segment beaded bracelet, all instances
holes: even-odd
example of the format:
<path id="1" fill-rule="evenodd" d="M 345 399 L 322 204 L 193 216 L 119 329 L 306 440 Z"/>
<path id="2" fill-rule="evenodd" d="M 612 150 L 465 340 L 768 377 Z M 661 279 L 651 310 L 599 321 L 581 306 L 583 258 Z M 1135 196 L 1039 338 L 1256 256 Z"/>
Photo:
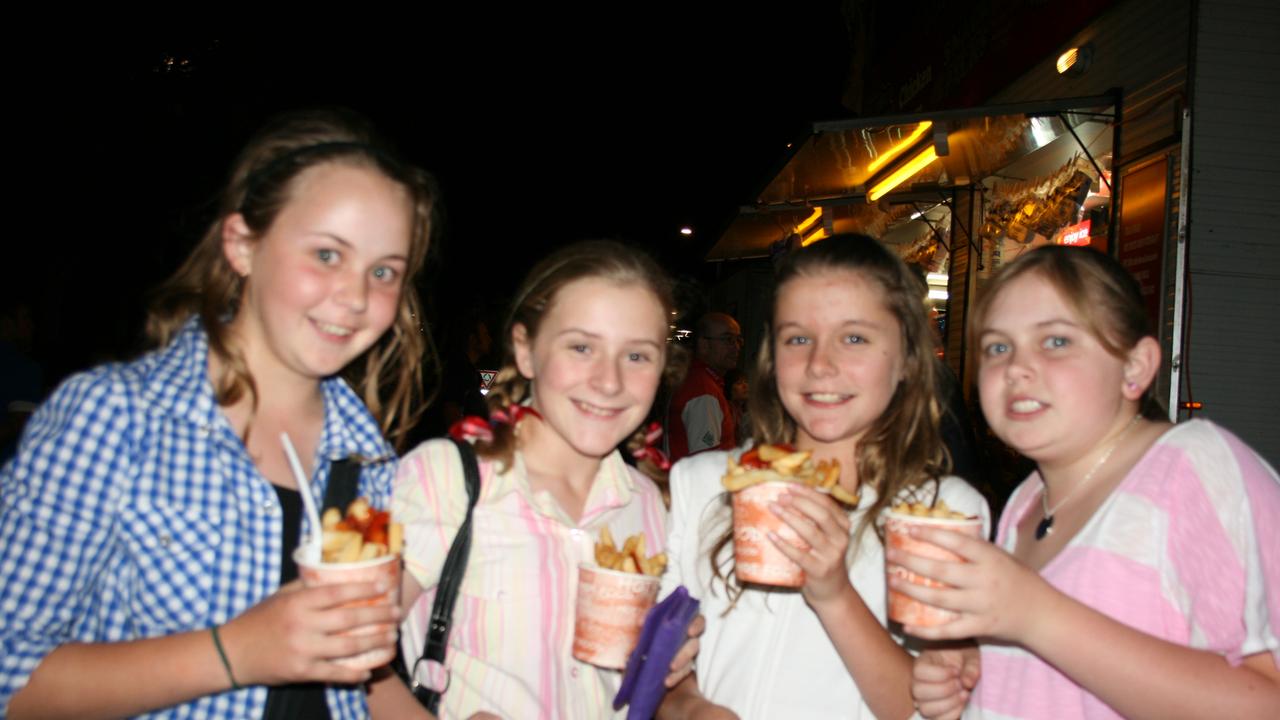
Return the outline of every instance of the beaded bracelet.
<path id="1" fill-rule="evenodd" d="M 217 625 L 213 625 L 210 630 L 216 650 L 229 679 L 233 690 L 239 690 L 243 687 L 237 681 L 233 673 L 230 663 L 226 654 L 219 635 L 219 629 Z"/>

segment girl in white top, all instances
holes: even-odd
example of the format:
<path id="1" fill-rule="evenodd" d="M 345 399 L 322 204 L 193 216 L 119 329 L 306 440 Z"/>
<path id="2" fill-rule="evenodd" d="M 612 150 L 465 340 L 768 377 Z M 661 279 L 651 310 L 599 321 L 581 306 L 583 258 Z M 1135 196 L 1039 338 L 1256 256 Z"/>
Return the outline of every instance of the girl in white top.
<path id="1" fill-rule="evenodd" d="M 939 407 L 935 399 L 931 333 L 924 313 L 922 285 L 901 260 L 871 238 L 839 235 L 787 257 L 778 268 L 771 315 L 760 351 L 750 400 L 756 442 L 789 443 L 841 464 L 840 486 L 862 499 L 852 513 L 825 495 L 797 485 L 773 508 L 812 548 L 804 552 L 775 539 L 775 545 L 803 568 L 807 580 L 800 592 L 741 585 L 734 576 L 728 498 L 721 485 L 727 452 L 702 453 L 677 463 L 672 473 L 671 567 L 663 581 L 667 592 L 682 583 L 702 602 L 707 624 L 694 674 L 668 695 L 661 717 L 856 717 L 903 718 L 913 711 L 909 689 L 911 657 L 885 626 L 884 559 L 877 516 L 899 498 L 931 502 L 941 497 L 953 508 L 988 519 L 985 500 L 962 480 L 942 477 L 944 450 L 938 434 Z"/>
<path id="2" fill-rule="evenodd" d="M 1275 471 L 1229 432 L 1198 419 L 1172 427 L 1147 400 L 1160 365 L 1160 348 L 1148 330 L 1145 307 L 1136 282 L 1115 260 L 1090 249 L 1046 245 L 1022 256 L 992 280 L 973 314 L 975 347 L 980 349 L 979 385 L 984 414 L 996 435 L 1039 465 L 1006 505 L 995 546 L 947 534 L 921 533 L 923 539 L 950 548 L 969 562 L 947 563 L 891 554 L 889 560 L 951 585 L 952 589 L 899 588 L 925 602 L 959 612 L 956 621 L 917 632 L 935 639 L 981 637 L 981 668 L 976 649 L 927 652 L 916 662 L 914 690 L 922 715 L 936 717 L 1107 718 L 1117 717 L 1280 717 L 1280 486 Z"/>

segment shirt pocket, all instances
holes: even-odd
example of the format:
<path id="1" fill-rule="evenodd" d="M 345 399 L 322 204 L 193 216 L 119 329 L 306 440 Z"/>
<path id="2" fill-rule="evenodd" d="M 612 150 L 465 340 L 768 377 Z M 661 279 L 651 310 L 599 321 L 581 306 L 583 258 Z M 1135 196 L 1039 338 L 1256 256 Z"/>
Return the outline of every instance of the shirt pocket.
<path id="1" fill-rule="evenodd" d="M 153 504 L 141 504 L 121 510 L 120 517 L 123 537 L 135 571 L 128 592 L 128 605 L 141 634 L 149 636 L 208 625 L 217 545 L 221 544 L 221 535 L 215 526 L 204 518 L 204 511 L 191 508 Z"/>

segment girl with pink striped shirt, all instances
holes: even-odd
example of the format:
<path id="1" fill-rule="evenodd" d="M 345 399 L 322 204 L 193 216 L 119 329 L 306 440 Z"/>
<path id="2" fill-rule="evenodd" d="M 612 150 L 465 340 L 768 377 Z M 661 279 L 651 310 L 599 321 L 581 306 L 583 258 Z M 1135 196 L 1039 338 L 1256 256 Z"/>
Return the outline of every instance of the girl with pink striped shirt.
<path id="1" fill-rule="evenodd" d="M 1280 483 L 1274 470 L 1232 434 L 1205 420 L 1171 426 L 1149 400 L 1161 359 L 1160 345 L 1149 333 L 1138 285 L 1117 262 L 1094 250 L 1049 245 L 1025 254 L 992 280 L 976 309 L 973 336 L 982 352 L 978 379 L 983 410 L 992 429 L 1007 444 L 1036 462 L 1039 468 L 1012 494 L 993 545 L 948 532 L 920 531 L 918 536 L 965 557 L 966 564 L 929 560 L 890 551 L 887 559 L 952 586 L 938 590 L 891 580 L 891 586 L 925 602 L 959 612 L 958 619 L 936 628 L 906 627 L 907 632 L 927 639 L 979 638 L 980 649 L 927 651 L 914 662 L 912 692 L 921 715 L 932 718 L 977 717 L 1080 718 L 1139 717 L 1280 717 Z"/>
<path id="2" fill-rule="evenodd" d="M 417 682 L 441 690 L 440 718 L 611 718 L 621 673 L 591 666 L 572 657 L 578 563 L 594 563 L 593 545 L 604 527 L 620 540 L 640 532 L 651 555 L 664 549 L 667 514 L 658 488 L 649 478 L 625 464 L 616 448 L 646 419 L 668 364 L 668 320 L 674 305 L 670 281 L 649 257 L 616 242 L 591 242 L 567 247 L 535 266 L 519 290 L 507 326 L 504 363 L 487 397 L 494 422 L 477 445 L 481 489 L 472 520 L 470 555 L 454 611 L 445 664 L 423 663 L 413 669 Z M 461 461 L 454 445 L 445 439 L 425 443 L 400 461 L 391 510 L 405 526 L 405 562 L 403 650 L 410 663 L 420 655 L 443 562 L 465 513 L 466 497 Z M 428 716 L 394 677 L 372 689 L 378 713 L 391 717 Z M 673 662 L 668 687 L 687 675 L 697 642 L 690 640 Z"/>

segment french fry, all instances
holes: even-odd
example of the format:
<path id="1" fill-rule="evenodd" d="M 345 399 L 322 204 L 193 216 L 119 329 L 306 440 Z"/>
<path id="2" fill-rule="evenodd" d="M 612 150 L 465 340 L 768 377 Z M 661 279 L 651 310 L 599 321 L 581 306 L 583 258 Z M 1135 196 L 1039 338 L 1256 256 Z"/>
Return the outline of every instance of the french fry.
<path id="1" fill-rule="evenodd" d="M 840 463 L 834 459 L 814 461 L 811 451 L 795 451 L 789 447 L 761 444 L 748 453 L 740 461 L 731 455 L 728 459 L 726 472 L 721 483 L 728 492 L 736 492 L 763 482 L 782 480 L 804 484 L 828 493 L 836 500 L 847 505 L 856 506 L 859 496 L 839 487 Z M 760 467 L 761 462 L 768 462 L 769 468 Z M 744 466 L 747 462 L 751 467 Z"/>
<path id="2" fill-rule="evenodd" d="M 722 482 L 726 489 L 732 492 L 772 479 L 776 479 L 775 475 L 769 471 L 765 470 L 746 470 L 736 474 L 725 477 Z"/>
<path id="3" fill-rule="evenodd" d="M 360 497 L 354 500 L 347 508 L 347 516 L 361 522 L 367 522 L 373 511 L 366 498 Z"/>
<path id="4" fill-rule="evenodd" d="M 859 496 L 851 494 L 841 486 L 837 484 L 832 486 L 830 489 L 831 494 L 834 499 L 846 505 L 855 506 L 859 503 Z"/>
<path id="5" fill-rule="evenodd" d="M 939 499 L 933 507 L 919 502 L 908 503 L 904 502 L 896 504 L 891 508 L 892 512 L 920 517 L 928 517 L 946 519 L 966 519 L 972 517 L 950 508 L 944 500 Z"/>
<path id="6" fill-rule="evenodd" d="M 610 570 L 658 576 L 664 571 L 667 562 L 665 553 L 660 553 L 653 556 L 646 556 L 646 544 L 644 535 L 640 533 L 627 537 L 620 551 L 616 546 L 608 526 L 601 528 L 600 539 L 593 547 L 596 564 L 600 567 Z"/>
<path id="7" fill-rule="evenodd" d="M 396 522 L 392 522 L 389 527 L 388 534 L 388 549 L 391 554 L 402 554 L 404 543 L 404 537 L 403 524 Z"/>
<path id="8" fill-rule="evenodd" d="M 348 531 L 340 530 L 331 530 L 323 533 L 322 538 L 322 551 L 327 552 L 335 552 L 350 543 L 353 539 L 357 540 L 361 538 L 360 532 L 352 530 Z"/>
<path id="9" fill-rule="evenodd" d="M 327 508 L 323 514 L 322 519 L 322 528 L 327 530 L 335 528 L 342 519 L 342 515 L 338 508 Z"/>
<path id="10" fill-rule="evenodd" d="M 771 463 L 774 470 L 784 474 L 792 474 L 802 466 L 813 454 L 809 451 L 800 451 L 785 455 L 775 460 Z"/>
<path id="11" fill-rule="evenodd" d="M 339 563 L 373 559 L 389 553 L 399 553 L 403 548 L 403 526 L 399 523 L 392 522 L 387 511 L 372 508 L 366 499 L 361 497 L 349 503 L 344 516 L 337 508 L 327 508 L 322 517 L 322 561 L 328 563 Z"/>
<path id="12" fill-rule="evenodd" d="M 766 444 L 761 444 L 758 449 L 759 458 L 764 461 L 772 463 L 788 455 L 788 452 L 783 448 L 774 445 Z"/>

